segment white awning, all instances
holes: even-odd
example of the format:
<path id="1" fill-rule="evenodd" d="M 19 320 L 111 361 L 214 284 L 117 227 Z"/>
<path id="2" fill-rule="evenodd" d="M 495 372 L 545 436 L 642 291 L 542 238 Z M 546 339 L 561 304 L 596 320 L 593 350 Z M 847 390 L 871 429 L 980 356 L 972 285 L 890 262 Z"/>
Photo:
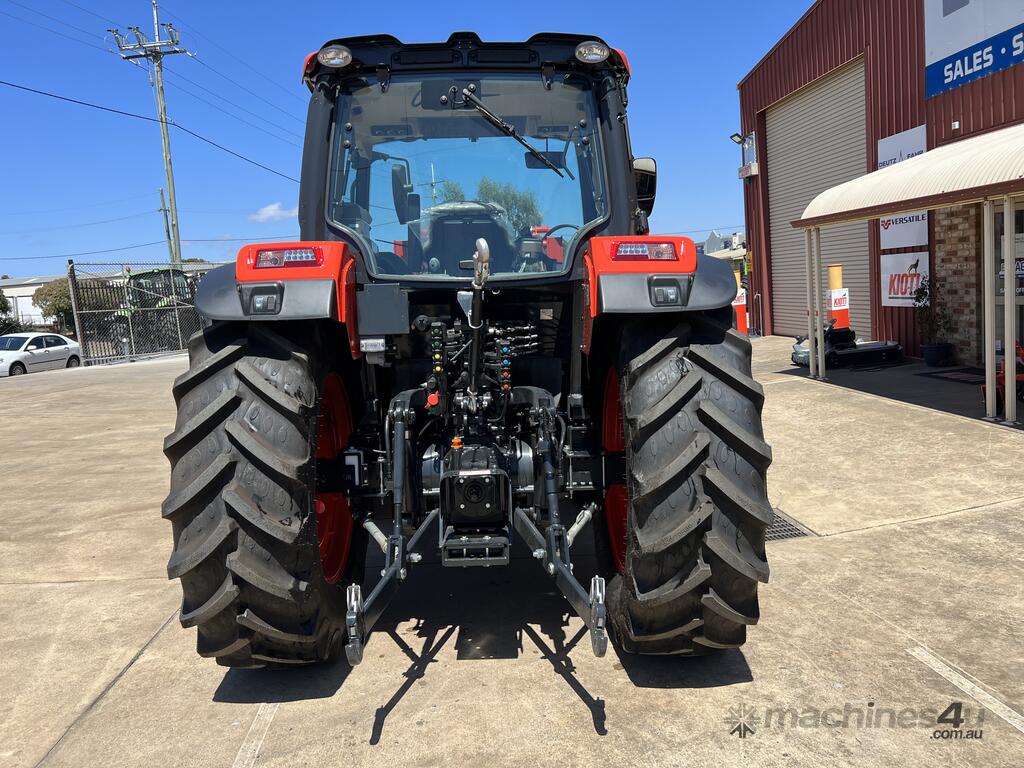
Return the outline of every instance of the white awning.
<path id="1" fill-rule="evenodd" d="M 990 198 L 1024 193 L 1024 123 L 1012 126 L 941 146 L 915 157 L 865 175 L 826 190 L 812 200 L 799 220 L 792 222 L 794 227 L 813 227 L 865 220 L 902 213 L 981 201 Z"/>

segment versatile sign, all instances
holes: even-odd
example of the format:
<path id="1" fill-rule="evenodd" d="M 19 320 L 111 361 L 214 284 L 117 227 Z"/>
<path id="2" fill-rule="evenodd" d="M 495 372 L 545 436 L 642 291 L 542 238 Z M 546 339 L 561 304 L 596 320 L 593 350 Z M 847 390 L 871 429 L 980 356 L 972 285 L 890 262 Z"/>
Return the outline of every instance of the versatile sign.
<path id="1" fill-rule="evenodd" d="M 830 312 L 831 318 L 835 320 L 835 326 L 839 328 L 849 328 L 849 288 L 839 288 L 837 289 L 831 289 L 831 303 Z"/>
<path id="2" fill-rule="evenodd" d="M 925 28 L 926 97 L 930 97 L 1024 61 L 1024 0 L 924 0 Z"/>
<path id="3" fill-rule="evenodd" d="M 914 294 L 923 281 L 929 274 L 929 255 L 926 250 L 912 253 L 884 254 L 880 255 L 881 297 L 883 306 L 914 307 Z"/>
<path id="4" fill-rule="evenodd" d="M 928 211 L 918 211 L 916 212 L 880 218 L 880 248 L 884 250 L 924 245 L 928 244 Z M 878 169 L 884 168 L 924 153 L 926 149 L 927 137 L 925 124 L 878 140 Z"/>

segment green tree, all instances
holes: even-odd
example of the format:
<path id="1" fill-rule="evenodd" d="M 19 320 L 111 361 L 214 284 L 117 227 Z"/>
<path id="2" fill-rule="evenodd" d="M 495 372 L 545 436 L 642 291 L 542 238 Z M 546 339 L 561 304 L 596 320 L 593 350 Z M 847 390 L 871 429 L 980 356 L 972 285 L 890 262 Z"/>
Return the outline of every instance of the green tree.
<path id="1" fill-rule="evenodd" d="M 466 199 L 465 192 L 461 184 L 451 180 L 445 180 L 441 185 L 440 189 L 441 199 L 443 203 L 456 202 L 464 201 Z"/>
<path id="2" fill-rule="evenodd" d="M 504 208 L 515 231 L 519 232 L 541 223 L 542 218 L 534 191 L 519 191 L 511 184 L 498 182 L 485 177 L 478 183 L 477 198 L 483 202 L 491 202 Z"/>
<path id="3" fill-rule="evenodd" d="M 13 310 L 12 304 L 7 296 L 0 290 L 0 316 L 12 315 Z"/>
<path id="4" fill-rule="evenodd" d="M 58 328 L 63 329 L 74 329 L 74 317 L 68 281 L 66 278 L 58 278 L 37 288 L 33 295 L 33 302 L 40 310 L 44 317 L 50 317 L 55 318 Z"/>

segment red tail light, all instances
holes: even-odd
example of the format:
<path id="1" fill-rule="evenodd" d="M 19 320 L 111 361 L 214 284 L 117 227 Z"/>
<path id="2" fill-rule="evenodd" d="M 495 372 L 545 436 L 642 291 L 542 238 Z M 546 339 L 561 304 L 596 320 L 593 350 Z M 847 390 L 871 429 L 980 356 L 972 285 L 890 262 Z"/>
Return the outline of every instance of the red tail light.
<path id="1" fill-rule="evenodd" d="M 613 261 L 677 261 L 678 257 L 674 242 L 621 242 L 617 246 L 612 258 Z"/>
<path id="2" fill-rule="evenodd" d="M 321 249 L 314 247 L 307 248 L 267 249 L 257 251 L 255 265 L 256 269 L 267 268 L 293 267 L 304 266 L 321 266 L 323 262 L 323 255 Z"/>

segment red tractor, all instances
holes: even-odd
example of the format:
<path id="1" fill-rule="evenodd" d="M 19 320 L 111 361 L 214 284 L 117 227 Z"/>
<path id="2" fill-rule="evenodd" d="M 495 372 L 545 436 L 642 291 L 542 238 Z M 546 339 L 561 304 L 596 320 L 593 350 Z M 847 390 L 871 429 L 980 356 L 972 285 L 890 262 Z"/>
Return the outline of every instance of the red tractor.
<path id="1" fill-rule="evenodd" d="M 181 623 L 198 628 L 198 652 L 228 666 L 274 666 L 324 660 L 345 649 L 350 663 L 360 662 L 368 635 L 398 588 L 412 577 L 425 549 L 450 568 L 501 567 L 521 540 L 589 628 L 594 653 L 604 654 L 610 631 L 623 651 L 647 654 L 697 654 L 740 645 L 759 616 L 756 586 L 768 579 L 764 534 L 772 518 L 764 480 L 772 454 L 761 433 L 762 388 L 751 378 L 750 344 L 732 328 L 733 274 L 726 263 L 698 255 L 691 239 L 648 234 L 656 181 L 654 160 L 632 157 L 626 114 L 629 67 L 625 55 L 596 38 L 544 33 L 519 43 L 488 43 L 462 32 L 438 44 L 404 44 L 389 35 L 334 39 L 306 60 L 302 76 L 310 91 L 299 200 L 300 241 L 244 246 L 235 264 L 211 271 L 198 286 L 196 304 L 207 325 L 190 343 L 190 368 L 172 387 L 179 415 L 164 448 L 173 469 L 163 514 L 173 525 L 174 548 L 167 572 L 182 585 Z M 573 546 L 588 526 L 594 537 L 600 572 L 583 586 L 573 573 Z M 382 549 L 384 566 L 363 585 L 367 547 Z"/>

